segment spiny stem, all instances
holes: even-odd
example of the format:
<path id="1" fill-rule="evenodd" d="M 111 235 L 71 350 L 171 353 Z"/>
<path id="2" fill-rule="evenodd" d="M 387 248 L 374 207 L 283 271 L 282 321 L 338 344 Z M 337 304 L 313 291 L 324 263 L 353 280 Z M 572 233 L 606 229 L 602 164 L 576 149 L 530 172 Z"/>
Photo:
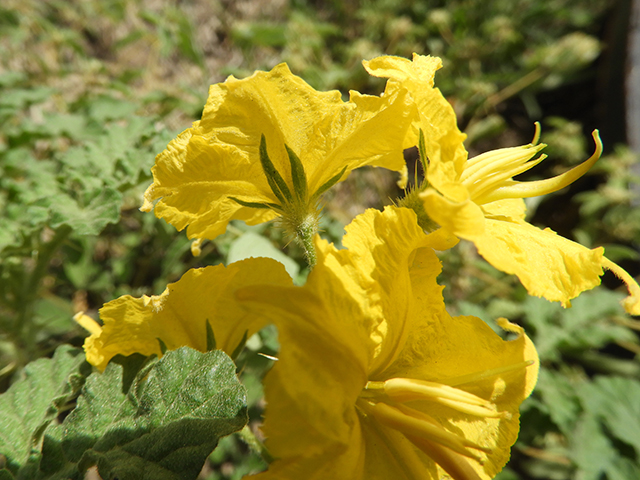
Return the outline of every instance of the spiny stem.
<path id="1" fill-rule="evenodd" d="M 244 427 L 238 434 L 242 439 L 252 450 L 260 455 L 265 462 L 269 464 L 273 462 L 274 459 L 268 450 L 265 446 L 255 435 L 250 429 L 249 425 L 245 425 Z"/>
<path id="2" fill-rule="evenodd" d="M 317 220 L 314 218 L 308 218 L 298 226 L 296 233 L 297 238 L 304 250 L 306 259 L 310 269 L 313 269 L 317 260 L 314 242 L 314 237 L 317 231 Z"/>

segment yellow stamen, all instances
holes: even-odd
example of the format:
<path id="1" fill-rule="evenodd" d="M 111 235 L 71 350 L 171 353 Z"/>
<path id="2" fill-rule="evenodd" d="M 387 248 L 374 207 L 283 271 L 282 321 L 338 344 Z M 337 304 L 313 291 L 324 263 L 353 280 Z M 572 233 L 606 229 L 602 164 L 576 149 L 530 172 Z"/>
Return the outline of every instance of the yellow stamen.
<path id="1" fill-rule="evenodd" d="M 450 433 L 437 421 L 432 417 L 426 413 L 401 404 L 397 404 L 393 406 L 409 417 L 418 419 L 433 425 L 437 427 L 446 433 Z M 462 445 L 467 448 L 472 448 L 488 454 L 492 453 L 492 449 L 488 447 L 484 447 L 466 438 L 464 435 L 452 434 L 460 443 Z M 474 456 L 475 455 L 467 450 L 460 453 L 474 459 L 483 465 L 484 460 Z"/>
<path id="2" fill-rule="evenodd" d="M 384 390 L 387 395 L 397 401 L 401 402 L 413 400 L 428 400 L 439 397 L 459 402 L 463 402 L 480 406 L 488 406 L 489 402 L 475 395 L 462 390 L 438 383 L 413 379 L 403 378 L 394 378 L 384 382 Z"/>
<path id="3" fill-rule="evenodd" d="M 481 199 L 491 192 L 505 185 L 509 185 L 513 182 L 512 177 L 516 176 L 532 168 L 542 162 L 548 156 L 544 154 L 533 160 L 509 168 L 505 167 L 499 171 L 490 173 L 484 178 L 468 188 L 473 201 L 479 204 L 485 203 Z"/>
<path id="4" fill-rule="evenodd" d="M 526 165 L 528 160 L 545 147 L 545 143 L 536 146 L 530 145 L 515 147 L 504 148 L 487 152 L 472 158 L 466 164 L 460 179 L 467 187 L 483 181 L 486 177 L 503 171 L 508 167 Z"/>
<path id="5" fill-rule="evenodd" d="M 513 181 L 486 194 L 479 198 L 474 198 L 474 202 L 484 204 L 503 199 L 512 198 L 524 198 L 538 196 L 554 192 L 559 190 L 569 185 L 586 173 L 595 163 L 601 156 L 603 147 L 600 139 L 598 130 L 594 130 L 592 134 L 596 147 L 594 154 L 588 160 L 568 171 L 555 177 L 539 181 L 523 182 Z"/>
<path id="6" fill-rule="evenodd" d="M 539 141 L 541 133 L 541 126 L 540 124 L 537 120 L 535 123 L 534 121 L 535 128 L 534 137 L 531 143 L 533 145 L 537 145 Z"/>
<path id="7" fill-rule="evenodd" d="M 424 464 L 423 459 L 419 458 L 418 453 L 412 446 L 408 444 L 410 440 L 401 433 L 393 429 L 386 428 L 378 422 L 371 416 L 364 415 L 362 418 L 363 424 L 369 427 L 382 439 L 383 443 L 388 449 L 392 457 L 397 460 L 399 470 L 403 472 L 407 478 L 413 478 L 418 479 L 424 477 Z M 361 399 L 357 404 L 359 406 L 364 403 Z"/>
<path id="8" fill-rule="evenodd" d="M 73 319 L 81 326 L 91 334 L 94 335 L 98 335 L 102 332 L 102 328 L 94 319 L 87 315 L 83 312 L 79 312 L 74 315 Z"/>
<path id="9" fill-rule="evenodd" d="M 491 407 L 493 406 L 490 402 L 468 392 L 449 386 L 433 382 L 403 378 L 394 378 L 384 382 L 384 391 L 388 397 L 397 402 L 405 402 L 418 400 L 435 402 L 452 408 L 460 412 L 476 416 L 496 418 L 504 417 L 506 413 L 494 411 Z M 366 388 L 370 388 L 368 384 Z"/>
<path id="10" fill-rule="evenodd" d="M 405 435 L 409 440 L 427 455 L 444 470 L 455 480 L 481 480 L 481 478 L 469 463 L 467 459 L 463 456 L 449 449 L 442 445 L 423 438 L 410 435 Z"/>
<path id="11" fill-rule="evenodd" d="M 463 413 L 486 418 L 501 418 L 506 416 L 507 412 L 497 412 L 491 402 L 466 391 L 439 383 L 405 378 L 394 378 L 383 382 L 368 382 L 363 393 L 363 398 L 373 398 L 378 397 L 383 393 L 392 400 L 400 403 L 414 401 L 429 401 L 449 407 Z"/>
<path id="12" fill-rule="evenodd" d="M 436 402 L 449 407 L 463 413 L 480 417 L 491 418 L 503 418 L 508 416 L 508 412 L 499 412 L 495 410 L 492 410 L 487 407 L 483 407 L 466 404 L 442 398 L 437 398 Z"/>
<path id="13" fill-rule="evenodd" d="M 605 257 L 602 257 L 602 266 L 610 271 L 626 284 L 630 296 L 624 300 L 623 304 L 626 311 L 633 315 L 640 315 L 640 287 L 633 277 L 632 277 L 622 268 Z"/>
<path id="14" fill-rule="evenodd" d="M 447 431 L 428 415 L 405 406 L 392 406 L 383 402 L 375 403 L 362 401 L 364 411 L 371 415 L 383 425 L 399 431 L 406 435 L 410 435 L 429 440 L 441 444 L 454 451 L 482 463 L 480 456 L 468 450 L 471 448 L 490 453 L 490 449 L 484 448 L 465 438 Z"/>

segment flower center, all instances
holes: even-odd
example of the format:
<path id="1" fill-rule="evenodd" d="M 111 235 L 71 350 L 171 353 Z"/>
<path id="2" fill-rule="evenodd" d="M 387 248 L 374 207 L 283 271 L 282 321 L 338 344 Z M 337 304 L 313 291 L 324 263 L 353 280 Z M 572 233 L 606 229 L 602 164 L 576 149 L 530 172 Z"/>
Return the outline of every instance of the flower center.
<path id="1" fill-rule="evenodd" d="M 400 449 L 399 435 L 403 436 L 429 457 L 456 480 L 477 480 L 481 478 L 469 462 L 471 460 L 482 465 L 492 449 L 474 442 L 462 434 L 451 432 L 433 417 L 424 411 L 424 404 L 420 405 L 421 411 L 405 404 L 409 402 L 427 402 L 450 408 L 458 413 L 477 418 L 508 418 L 512 415 L 506 411 L 499 411 L 495 403 L 468 392 L 458 387 L 467 384 L 473 383 L 511 371 L 523 369 L 534 363 L 530 361 L 447 380 L 441 383 L 407 378 L 394 378 L 384 381 L 368 381 L 356 403 L 359 411 L 401 461 L 410 473 L 413 465 L 420 461 L 415 453 Z"/>

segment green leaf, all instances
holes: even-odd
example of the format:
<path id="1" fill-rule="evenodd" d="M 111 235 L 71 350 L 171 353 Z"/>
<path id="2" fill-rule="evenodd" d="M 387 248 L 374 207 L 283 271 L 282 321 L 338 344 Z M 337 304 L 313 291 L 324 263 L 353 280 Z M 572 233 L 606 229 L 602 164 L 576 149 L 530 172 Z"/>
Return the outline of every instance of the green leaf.
<path id="1" fill-rule="evenodd" d="M 286 45 L 287 37 L 285 28 L 281 25 L 264 22 L 249 23 L 245 22 L 238 22 L 233 25 L 231 32 L 234 42 L 237 42 L 239 45 L 252 48 L 256 45 L 276 47 L 280 47 Z"/>
<path id="2" fill-rule="evenodd" d="M 570 442 L 570 458 L 577 467 L 579 472 L 575 477 L 585 480 L 598 480 L 602 478 L 605 471 L 614 458 L 618 455 L 610 441 L 603 432 L 600 424 L 594 416 L 588 414 L 583 416 L 577 425 L 575 430 L 568 438 Z"/>
<path id="3" fill-rule="evenodd" d="M 19 223 L 14 221 L 11 221 L 5 218 L 0 218 L 0 252 L 2 252 L 5 248 L 19 246 L 21 242 Z"/>
<path id="4" fill-rule="evenodd" d="M 293 199 L 292 195 L 286 183 L 271 161 L 268 155 L 265 136 L 262 134 L 259 149 L 260 155 L 260 159 L 265 175 L 274 195 L 279 199 L 282 204 L 291 203 Z"/>
<path id="5" fill-rule="evenodd" d="M 21 214 L 24 215 L 24 205 L 31 203 L 43 198 L 51 198 L 60 194 L 61 190 L 57 180 L 57 174 L 55 162 L 35 159 L 30 151 L 25 148 L 15 148 L 8 151 L 2 162 L 4 173 L 1 183 L 5 189 L 15 195 L 13 202 L 20 203 Z"/>
<path id="6" fill-rule="evenodd" d="M 122 382 L 122 393 L 125 394 L 129 391 L 131 386 L 143 367 L 148 366 L 153 362 L 157 360 L 157 356 L 153 355 L 148 357 L 139 353 L 136 353 L 126 356 L 119 354 L 113 357 L 110 361 L 112 363 L 117 363 L 123 367 Z"/>
<path id="7" fill-rule="evenodd" d="M 298 199 L 301 203 L 305 203 L 307 198 L 307 181 L 306 176 L 302 162 L 292 149 L 291 150 L 285 143 L 285 147 L 290 161 L 292 179 L 294 187 L 294 191 Z"/>
<path id="8" fill-rule="evenodd" d="M 576 380 L 569 377 L 569 375 L 548 369 L 541 369 L 539 375 L 538 383 L 536 387 L 536 395 L 541 396 L 544 403 L 548 408 L 546 412 L 562 432 L 570 436 L 580 413 L 580 405 L 575 391 L 576 387 Z"/>
<path id="9" fill-rule="evenodd" d="M 636 380 L 627 378 L 598 376 L 593 382 L 584 385 L 577 390 L 586 411 L 598 418 L 612 436 L 634 448 L 636 453 L 636 459 L 640 454 L 640 383 Z"/>
<path id="10" fill-rule="evenodd" d="M 606 471 L 608 480 L 627 480 L 640 478 L 640 466 L 637 461 L 624 457 L 616 456 L 611 462 Z"/>
<path id="11" fill-rule="evenodd" d="M 533 339 L 541 359 L 545 361 L 558 361 L 563 352 L 573 353 L 603 347 L 610 343 L 617 341 L 636 341 L 633 332 L 610 321 L 611 317 L 623 312 L 619 302 L 625 296 L 605 289 L 597 289 L 592 291 L 584 292 L 580 297 L 573 300 L 571 309 L 563 309 L 557 304 L 535 297 L 527 297 L 523 304 L 527 322 L 533 329 Z"/>
<path id="12" fill-rule="evenodd" d="M 111 97 L 112 96 L 103 95 L 94 99 L 88 104 L 89 116 L 94 120 L 100 123 L 104 123 L 107 121 L 117 119 L 126 119 L 131 118 L 137 107 L 135 103 L 127 100 Z"/>
<path id="13" fill-rule="evenodd" d="M 90 191 L 102 188 L 106 185 L 119 189 L 137 184 L 141 174 L 145 174 L 153 164 L 154 152 L 157 146 L 153 144 L 156 140 L 163 142 L 167 132 L 156 132 L 150 119 L 143 117 L 130 117 L 125 124 L 112 124 L 103 128 L 98 136 L 93 140 L 71 148 L 59 157 L 63 168 L 63 174 L 67 183 L 74 185 L 82 185 L 84 190 Z"/>
<path id="14" fill-rule="evenodd" d="M 246 393 L 235 374 L 235 364 L 220 350 L 203 353 L 184 347 L 167 353 L 162 359 L 153 362 L 139 372 L 128 393 L 123 393 L 123 366 L 115 363 L 110 363 L 103 374 L 93 374 L 88 378 L 75 410 L 67 417 L 61 426 L 63 433 L 54 427 L 46 432 L 43 449 L 54 461 L 43 462 L 50 476 L 58 473 L 52 469 L 66 465 L 56 457 L 56 452 L 62 452 L 67 463 L 77 464 L 78 475 L 83 475 L 87 468 L 97 464 L 101 478 L 123 480 L 149 478 L 164 480 L 196 479 L 207 457 L 215 447 L 221 437 L 242 429 L 247 422 Z"/>
<path id="15" fill-rule="evenodd" d="M 119 219 L 120 209 L 123 199 L 122 194 L 113 188 L 106 187 L 85 205 L 80 205 L 78 202 L 67 195 L 62 195 L 50 200 L 50 207 L 52 212 L 51 221 L 51 227 L 56 228 L 64 224 L 69 225 L 77 234 L 84 235 L 98 235 L 108 223 L 116 223 Z"/>
<path id="16" fill-rule="evenodd" d="M 73 320 L 74 310 L 71 301 L 64 298 L 49 294 L 35 300 L 34 305 L 33 323 L 37 333 L 36 338 L 39 342 L 56 335 L 60 335 L 73 330 L 77 325 Z"/>
<path id="17" fill-rule="evenodd" d="M 79 391 L 84 381 L 85 376 L 89 374 L 89 367 L 81 350 L 63 344 L 55 352 L 53 358 L 36 360 L 25 367 L 21 379 L 12 385 L 4 394 L 0 395 L 0 453 L 7 458 L 6 468 L 15 475 L 20 469 L 31 468 L 38 462 L 39 454 L 36 449 L 45 429 L 58 415 L 60 411 Z"/>

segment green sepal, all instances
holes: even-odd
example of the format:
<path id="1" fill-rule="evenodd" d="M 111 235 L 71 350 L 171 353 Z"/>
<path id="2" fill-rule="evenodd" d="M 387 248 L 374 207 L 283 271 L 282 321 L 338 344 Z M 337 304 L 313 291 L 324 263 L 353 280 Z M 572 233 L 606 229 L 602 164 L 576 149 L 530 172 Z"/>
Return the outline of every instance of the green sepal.
<path id="1" fill-rule="evenodd" d="M 162 354 L 165 355 L 168 349 L 166 345 L 163 341 L 163 340 L 158 337 L 157 338 L 160 348 Z"/>
<path id="2" fill-rule="evenodd" d="M 229 198 L 241 205 L 247 207 L 251 208 L 264 209 L 273 209 L 283 211 L 282 205 L 271 203 L 246 202 L 235 197 L 229 197 Z"/>
<path id="3" fill-rule="evenodd" d="M 296 196 L 301 203 L 305 203 L 307 198 L 307 180 L 303 165 L 299 157 L 285 143 L 285 147 L 290 161 L 292 179 Z"/>
<path id="4" fill-rule="evenodd" d="M 248 330 L 245 330 L 245 331 L 241 340 L 234 350 L 230 357 L 232 358 L 232 360 L 236 361 L 247 341 L 248 337 Z"/>
<path id="5" fill-rule="evenodd" d="M 334 176 L 322 185 L 313 195 L 312 199 L 316 199 L 322 194 L 333 186 L 341 179 L 348 167 L 349 166 L 345 166 L 338 174 Z"/>
<path id="6" fill-rule="evenodd" d="M 217 346 L 215 336 L 212 327 L 210 323 L 207 318 L 206 322 L 206 349 L 207 351 L 211 351 L 216 350 Z"/>
<path id="7" fill-rule="evenodd" d="M 420 128 L 419 135 L 419 144 L 418 142 L 419 157 L 423 170 L 424 177 L 427 178 L 428 158 L 426 152 L 426 147 L 423 130 Z"/>
<path id="8" fill-rule="evenodd" d="M 273 193 L 279 199 L 281 203 L 290 203 L 293 201 L 293 197 L 286 183 L 273 164 L 268 155 L 265 136 L 262 134 L 259 148 L 260 154 L 260 159 L 265 175 Z"/>

